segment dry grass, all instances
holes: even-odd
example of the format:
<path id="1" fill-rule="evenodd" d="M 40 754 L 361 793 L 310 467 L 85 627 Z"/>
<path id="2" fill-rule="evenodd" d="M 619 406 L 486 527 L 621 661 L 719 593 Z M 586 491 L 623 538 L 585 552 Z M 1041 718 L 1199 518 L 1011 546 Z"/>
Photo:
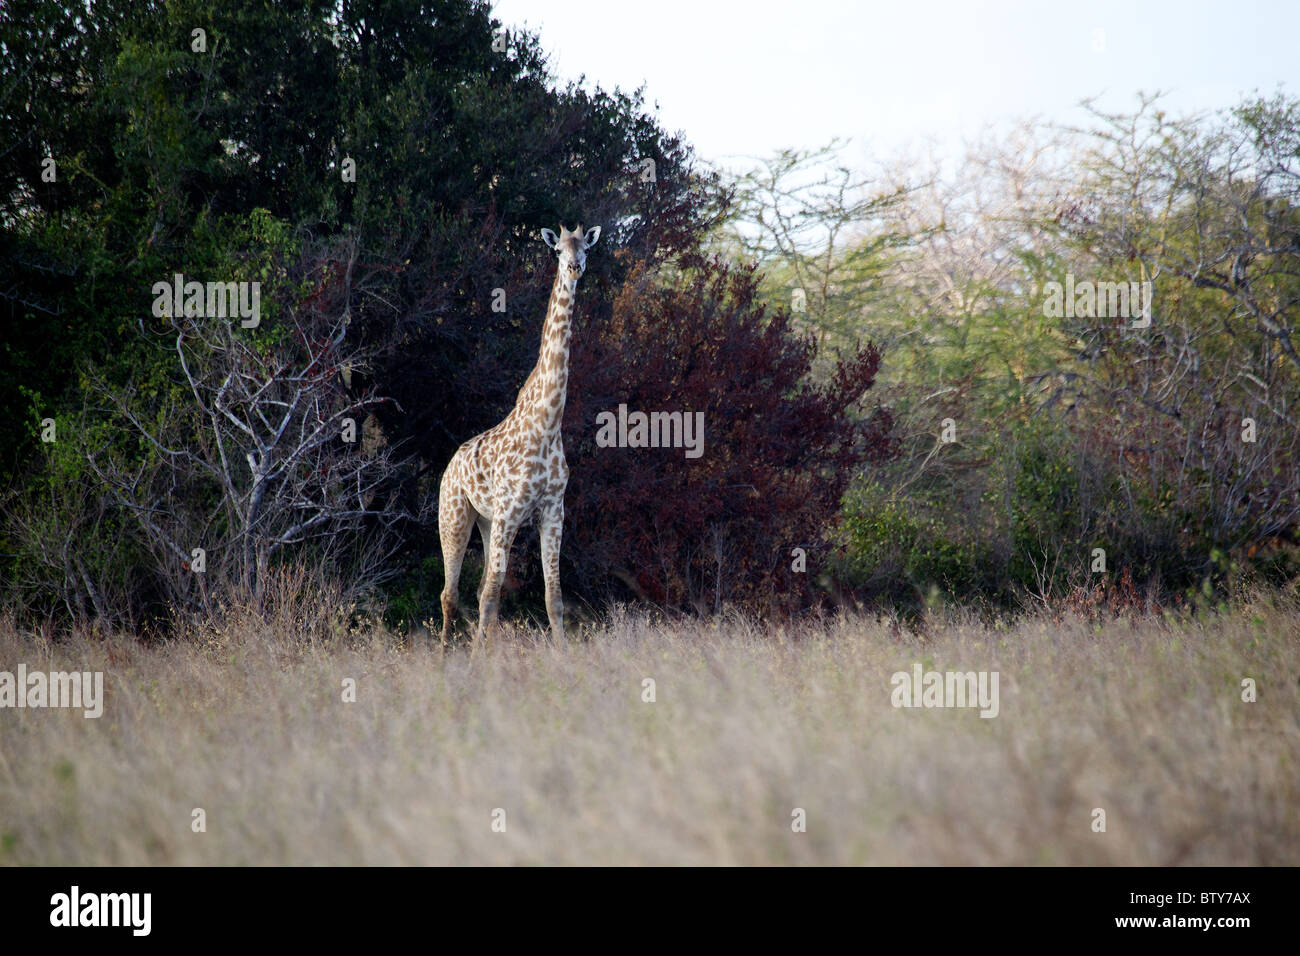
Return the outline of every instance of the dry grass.
<path id="1" fill-rule="evenodd" d="M 562 645 L 517 630 L 475 656 L 375 631 L 351 638 L 302 639 L 291 622 L 233 625 L 159 648 L 116 636 L 47 641 L 0 622 L 0 668 L 105 670 L 107 709 L 98 721 L 68 711 L 0 710 L 0 863 L 26 864 L 1300 864 L 1300 705 L 1300 608 L 1294 596 L 1258 597 L 1223 616 L 1107 623 L 1029 619 L 996 630 L 961 621 L 932 625 L 927 637 L 900 635 L 883 623 L 854 619 L 767 633 L 743 621 L 686 625 L 625 616 Z M 981 720 L 974 711 L 893 709 L 889 676 L 920 660 L 927 668 L 1000 671 L 1001 715 Z M 1239 684 L 1246 675 L 1259 682 L 1258 702 L 1242 703 Z M 807 833 L 790 830 L 794 807 L 807 810 Z M 1107 810 L 1107 833 L 1091 832 L 1094 807 Z M 207 813 L 207 833 L 190 832 L 194 807 Z M 657 702 L 642 703 L 642 679 L 656 680 Z M 357 679 L 358 702 L 341 701 L 346 677 Z M 493 808 L 506 809 L 506 833 L 491 831 Z"/>

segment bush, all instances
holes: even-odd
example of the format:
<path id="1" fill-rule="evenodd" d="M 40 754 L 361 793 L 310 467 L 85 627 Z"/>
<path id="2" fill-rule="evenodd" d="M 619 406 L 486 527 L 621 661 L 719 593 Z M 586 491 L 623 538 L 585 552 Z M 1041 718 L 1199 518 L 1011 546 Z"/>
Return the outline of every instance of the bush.
<path id="1" fill-rule="evenodd" d="M 576 333 L 565 425 L 566 447 L 571 467 L 564 554 L 574 570 L 565 582 L 591 600 L 630 595 L 670 608 L 715 611 L 730 603 L 771 611 L 791 611 L 818 602 L 817 581 L 830 565 L 831 535 L 845 486 L 863 463 L 887 458 L 894 448 L 888 414 L 863 410 L 862 399 L 873 383 L 881 356 L 870 343 L 839 361 L 827 385 L 808 380 L 816 350 L 812 340 L 795 333 L 784 310 L 769 316 L 755 298 L 757 278 L 753 267 L 733 267 L 711 259 L 688 262 L 685 270 L 669 278 L 635 267 L 617 295 L 609 322 Z M 703 412 L 705 424 L 704 454 L 691 460 L 681 448 L 609 448 L 596 445 L 597 416 L 622 404 L 630 410 Z M 807 570 L 796 570 L 796 549 L 804 549 Z"/>
<path id="2" fill-rule="evenodd" d="M 842 540 L 845 552 L 838 568 L 846 585 L 868 600 L 914 610 L 938 594 L 957 600 L 986 595 L 996 584 L 991 540 L 941 501 L 898 497 L 873 479 L 855 488 L 845 498 Z"/>

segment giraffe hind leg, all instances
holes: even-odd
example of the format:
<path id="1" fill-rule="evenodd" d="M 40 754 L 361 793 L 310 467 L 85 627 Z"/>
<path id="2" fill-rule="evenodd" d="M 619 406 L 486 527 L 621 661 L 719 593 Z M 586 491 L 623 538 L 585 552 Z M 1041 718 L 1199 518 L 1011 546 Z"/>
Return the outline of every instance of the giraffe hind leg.
<path id="1" fill-rule="evenodd" d="M 457 610 L 459 579 L 464 556 L 476 515 L 467 497 L 448 482 L 444 476 L 439 503 L 439 532 L 443 558 L 445 578 L 441 599 L 443 618 L 442 640 L 444 644 L 449 641 Z"/>

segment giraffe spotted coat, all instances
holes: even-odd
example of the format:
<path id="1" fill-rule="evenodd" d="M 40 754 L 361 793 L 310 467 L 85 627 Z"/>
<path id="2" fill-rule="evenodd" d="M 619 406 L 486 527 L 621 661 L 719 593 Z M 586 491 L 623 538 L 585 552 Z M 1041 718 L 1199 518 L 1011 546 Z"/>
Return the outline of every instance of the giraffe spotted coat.
<path id="1" fill-rule="evenodd" d="M 546 228 L 542 238 L 558 255 L 557 273 L 548 306 L 537 364 L 520 391 L 513 409 L 501 423 L 464 443 L 454 455 L 441 478 L 438 519 L 446 578 L 441 596 L 444 642 L 449 639 L 456 612 L 459 577 L 464 555 L 473 528 L 477 526 L 484 544 L 485 568 L 479 595 L 479 638 L 485 637 L 495 629 L 501 589 L 513 540 L 522 524 L 536 513 L 538 519 L 548 619 L 554 636 L 563 637 L 563 608 L 559 577 L 559 560 L 568 470 L 564 455 L 561 429 L 567 386 L 571 320 L 578 279 L 585 269 L 586 253 L 599 239 L 600 226 L 584 232 L 580 224 L 572 233 L 562 227 L 559 235 Z"/>

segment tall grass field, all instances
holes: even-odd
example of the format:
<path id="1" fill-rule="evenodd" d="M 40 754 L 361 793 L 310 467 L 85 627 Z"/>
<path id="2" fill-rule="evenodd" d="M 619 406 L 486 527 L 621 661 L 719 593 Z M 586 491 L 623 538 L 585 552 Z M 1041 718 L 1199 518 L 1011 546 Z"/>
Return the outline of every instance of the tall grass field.
<path id="1" fill-rule="evenodd" d="M 344 627 L 290 608 L 270 620 L 235 617 L 164 643 L 117 632 L 54 638 L 0 621 L 0 669 L 103 672 L 103 715 L 90 719 L 74 708 L 6 711 L 0 736 L 0 862 L 11 865 L 624 864 L 786 864 L 1271 865 L 1300 863 L 1300 604 L 1293 595 L 1271 593 L 1219 613 L 1109 618 L 1031 616 L 998 626 L 952 616 L 909 629 L 884 620 L 848 616 L 784 627 L 733 617 L 702 623 L 617 613 L 559 643 L 519 627 L 480 647 L 395 635 L 380 625 Z M 977 707 L 898 707 L 894 674 L 910 674 L 920 671 L 998 673 L 997 716 L 982 717 Z"/>

